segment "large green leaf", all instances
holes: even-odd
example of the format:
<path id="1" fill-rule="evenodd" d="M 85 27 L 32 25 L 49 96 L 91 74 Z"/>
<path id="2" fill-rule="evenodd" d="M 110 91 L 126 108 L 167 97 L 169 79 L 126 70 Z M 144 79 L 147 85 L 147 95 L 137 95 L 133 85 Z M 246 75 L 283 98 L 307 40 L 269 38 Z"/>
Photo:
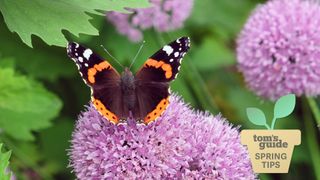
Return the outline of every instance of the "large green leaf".
<path id="1" fill-rule="evenodd" d="M 6 152 L 2 153 L 1 150 L 2 152 L 2 145 L 4 145 L 0 143 L 0 179 L 3 180 L 10 180 L 11 175 L 12 174 L 8 172 L 8 170 L 9 160 L 11 155 L 11 151 Z"/>
<path id="2" fill-rule="evenodd" d="M 36 82 L 23 76 L 16 74 L 13 69 L 7 68 L 0 68 L 0 128 L 6 133 L 17 139 L 26 140 L 32 140 L 33 138 L 31 131 L 41 129 L 49 126 L 51 119 L 58 115 L 62 105 L 60 100 L 53 94 L 46 90 L 43 86 Z"/>
<path id="3" fill-rule="evenodd" d="M 17 32 L 23 42 L 32 47 L 31 35 L 36 35 L 43 39 L 48 45 L 66 46 L 67 41 L 62 33 L 62 30 L 66 30 L 76 35 L 80 33 L 94 35 L 98 35 L 98 31 L 89 23 L 90 17 L 87 13 L 101 14 L 106 11 L 116 11 L 127 12 L 124 8 L 129 7 L 135 8 L 142 7 L 147 7 L 149 4 L 147 0 L 102 0 L 35 0 L 0 0 L 0 10 L 3 15 L 8 28 L 13 32 Z"/>

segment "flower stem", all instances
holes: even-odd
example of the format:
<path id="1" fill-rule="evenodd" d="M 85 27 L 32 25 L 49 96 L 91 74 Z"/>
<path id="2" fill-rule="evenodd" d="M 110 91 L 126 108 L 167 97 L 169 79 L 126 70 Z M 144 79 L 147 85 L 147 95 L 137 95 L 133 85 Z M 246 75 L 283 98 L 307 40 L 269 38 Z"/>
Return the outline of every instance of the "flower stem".
<path id="1" fill-rule="evenodd" d="M 305 127 L 305 132 L 308 146 L 309 152 L 313 166 L 316 178 L 316 179 L 320 179 L 320 150 L 316 135 L 317 129 L 313 124 L 312 115 L 307 105 L 303 105 L 303 110 L 304 118 L 303 116 Z M 309 106 L 310 104 L 309 99 L 306 100 L 309 102 Z"/>
<path id="2" fill-rule="evenodd" d="M 272 121 L 271 128 L 271 130 L 273 130 L 275 126 L 276 120 L 275 116 Z"/>
<path id="3" fill-rule="evenodd" d="M 307 98 L 308 103 L 311 109 L 316 121 L 318 127 L 320 127 L 320 111 L 315 99 L 311 97 Z"/>

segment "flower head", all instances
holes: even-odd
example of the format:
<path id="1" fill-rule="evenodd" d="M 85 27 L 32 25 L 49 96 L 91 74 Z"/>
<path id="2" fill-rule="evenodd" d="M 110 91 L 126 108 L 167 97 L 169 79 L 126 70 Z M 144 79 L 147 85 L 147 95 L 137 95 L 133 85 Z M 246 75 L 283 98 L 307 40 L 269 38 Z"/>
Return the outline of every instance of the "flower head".
<path id="1" fill-rule="evenodd" d="M 312 96 L 320 94 L 320 12 L 320 6 L 316 3 L 311 1 L 295 0 L 272 0 L 256 8 L 248 20 L 238 39 L 237 56 L 239 68 L 243 73 L 246 81 L 248 85 L 257 95 L 274 100 L 285 94 L 293 93 L 299 96 L 302 95 Z"/>
<path id="2" fill-rule="evenodd" d="M 123 179 L 127 178 L 134 179 L 161 179 L 165 178 L 192 179 L 206 178 L 211 179 L 254 179 L 255 175 L 252 170 L 246 148 L 241 145 L 238 130 L 230 125 L 220 115 L 216 116 L 209 115 L 208 113 L 195 112 L 178 97 L 173 94 L 169 107 L 157 121 L 147 126 L 136 124 L 131 121 L 127 124 L 123 124 L 116 126 L 106 121 L 91 105 L 79 118 L 73 135 L 71 153 L 71 165 L 79 179 Z"/>
<path id="3" fill-rule="evenodd" d="M 149 8 L 143 9 L 133 9 L 133 14 L 125 14 L 114 12 L 107 13 L 107 19 L 113 24 L 114 24 L 119 33 L 128 36 L 129 39 L 135 42 L 143 40 L 142 34 L 141 30 L 143 30 L 151 28 L 155 28 L 157 31 L 162 32 L 172 30 L 179 28 L 183 26 L 183 22 L 189 17 L 193 4 L 193 0 L 150 0 L 153 6 Z"/>

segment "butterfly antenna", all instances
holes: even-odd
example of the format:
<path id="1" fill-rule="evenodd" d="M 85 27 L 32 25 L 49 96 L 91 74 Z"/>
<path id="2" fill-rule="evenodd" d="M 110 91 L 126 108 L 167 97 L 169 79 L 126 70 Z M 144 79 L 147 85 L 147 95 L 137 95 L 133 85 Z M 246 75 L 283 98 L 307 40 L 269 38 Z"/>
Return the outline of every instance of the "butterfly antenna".
<path id="1" fill-rule="evenodd" d="M 114 60 L 124 69 L 124 66 L 113 56 L 111 54 L 103 45 L 100 45 L 109 56 Z"/>
<path id="2" fill-rule="evenodd" d="M 132 61 L 132 62 L 129 67 L 130 70 L 132 66 L 140 53 L 145 43 L 145 41 L 143 41 L 140 47 L 133 60 Z"/>

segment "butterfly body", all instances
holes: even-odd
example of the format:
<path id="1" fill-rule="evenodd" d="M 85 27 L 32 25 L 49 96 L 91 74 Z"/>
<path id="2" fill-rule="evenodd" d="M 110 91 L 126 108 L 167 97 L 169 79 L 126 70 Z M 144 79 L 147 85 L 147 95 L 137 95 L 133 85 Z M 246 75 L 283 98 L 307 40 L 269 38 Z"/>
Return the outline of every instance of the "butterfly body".
<path id="1" fill-rule="evenodd" d="M 135 93 L 136 88 L 135 79 L 133 73 L 127 68 L 125 68 L 125 69 L 121 76 L 121 83 L 120 81 L 121 86 L 122 98 L 123 96 L 124 104 L 122 105 L 126 106 L 127 109 L 132 112 L 133 111 L 137 101 L 136 100 L 136 91 Z"/>
<path id="2" fill-rule="evenodd" d="M 181 60 L 190 47 L 190 40 L 186 37 L 182 37 L 165 46 L 149 58 L 135 75 L 131 72 L 129 68 L 125 68 L 121 75 L 105 60 L 87 48 L 76 43 L 69 43 L 67 48 L 68 56 L 75 61 L 81 75 L 85 82 L 91 89 L 91 101 L 99 113 L 109 121 L 115 124 L 126 121 L 129 118 L 133 118 L 142 123 L 148 124 L 156 120 L 166 109 L 169 104 L 169 95 L 170 97 L 169 83 L 176 78 L 180 68 Z"/>

